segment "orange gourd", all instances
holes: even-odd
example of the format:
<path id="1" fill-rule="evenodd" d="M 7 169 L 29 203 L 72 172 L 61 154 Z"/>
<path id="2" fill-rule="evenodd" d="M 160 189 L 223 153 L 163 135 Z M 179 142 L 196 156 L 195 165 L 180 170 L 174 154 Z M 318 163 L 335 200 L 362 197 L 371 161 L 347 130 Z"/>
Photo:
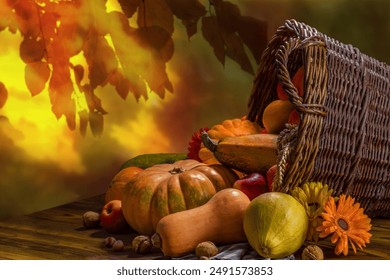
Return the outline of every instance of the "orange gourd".
<path id="1" fill-rule="evenodd" d="M 225 120 L 220 124 L 215 125 L 208 130 L 207 132 L 209 136 L 212 140 L 218 141 L 228 137 L 262 133 L 262 127 L 255 122 L 250 121 L 245 118 L 237 119 L 233 119 Z M 201 143 L 201 147 L 199 151 L 199 157 L 204 163 L 211 164 L 219 163 L 217 159 L 214 157 L 213 153 L 202 144 Z"/>
<path id="2" fill-rule="evenodd" d="M 124 187 L 129 180 L 136 174 L 142 171 L 143 169 L 134 166 L 130 166 L 119 171 L 113 178 L 105 194 L 105 203 L 108 203 L 109 201 L 116 200 L 121 200 L 122 196 L 122 192 Z"/>

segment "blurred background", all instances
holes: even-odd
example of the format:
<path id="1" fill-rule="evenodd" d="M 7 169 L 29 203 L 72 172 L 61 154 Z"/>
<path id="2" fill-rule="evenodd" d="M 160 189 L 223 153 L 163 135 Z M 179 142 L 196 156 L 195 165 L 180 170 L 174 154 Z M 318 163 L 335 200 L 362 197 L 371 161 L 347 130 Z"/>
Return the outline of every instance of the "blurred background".
<path id="1" fill-rule="evenodd" d="M 131 94 L 124 101 L 114 91 L 112 86 L 98 87 L 96 93 L 108 113 L 104 117 L 104 130 L 100 136 L 95 136 L 88 130 L 83 137 L 78 130 L 70 130 L 64 118 L 57 119 L 53 113 L 47 91 L 32 97 L 24 83 L 24 63 L 19 57 L 20 33 L 13 34 L 5 30 L 0 33 L 0 80 L 8 87 L 8 100 L 0 110 L 0 219 L 30 213 L 105 192 L 110 181 L 124 161 L 139 154 L 167 152 L 187 152 L 187 145 L 193 133 L 203 127 L 210 127 L 227 119 L 238 118 L 246 114 L 248 100 L 254 76 L 243 71 L 238 64 L 228 58 L 223 67 L 199 31 L 189 40 L 184 26 L 176 20 L 173 38 L 175 49 L 173 57 L 167 64 L 167 72 L 175 93 L 166 92 L 164 99 L 153 93 L 148 94 L 149 98 L 136 100 Z M 241 14 L 261 19 L 267 23 L 267 37 L 271 38 L 276 29 L 287 19 L 293 18 L 308 24 L 320 31 L 344 43 L 351 44 L 370 56 L 390 64 L 390 1 L 383 0 L 230 0 L 240 7 Z M 118 9 L 117 0 L 111 0 L 106 3 L 113 9 Z M 200 1 L 208 7 L 207 1 Z"/>

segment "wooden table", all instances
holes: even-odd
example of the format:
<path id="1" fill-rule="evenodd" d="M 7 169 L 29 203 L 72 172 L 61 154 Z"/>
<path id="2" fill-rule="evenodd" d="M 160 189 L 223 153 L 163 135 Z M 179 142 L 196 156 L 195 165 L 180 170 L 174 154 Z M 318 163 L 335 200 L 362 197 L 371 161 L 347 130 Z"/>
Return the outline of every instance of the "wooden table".
<path id="1" fill-rule="evenodd" d="M 121 234 L 113 235 L 118 239 L 124 240 L 126 246 L 123 252 L 115 252 L 103 246 L 103 239 L 110 235 L 101 229 L 85 229 L 82 224 L 81 217 L 83 213 L 90 210 L 99 212 L 103 204 L 103 195 L 94 197 L 60 206 L 24 216 L 0 221 L 0 259 L 33 260 L 39 259 L 70 260 L 93 259 L 166 259 L 158 250 L 146 255 L 140 255 L 131 251 L 130 244 L 136 233 Z M 326 259 L 390 259 L 390 219 L 373 219 L 373 223 L 371 243 L 367 245 L 364 251 L 358 251 L 356 255 L 352 252 L 346 257 L 333 254 L 334 246 L 327 240 L 320 241 L 320 245 L 324 250 Z M 299 252 L 294 255 L 299 259 Z"/>

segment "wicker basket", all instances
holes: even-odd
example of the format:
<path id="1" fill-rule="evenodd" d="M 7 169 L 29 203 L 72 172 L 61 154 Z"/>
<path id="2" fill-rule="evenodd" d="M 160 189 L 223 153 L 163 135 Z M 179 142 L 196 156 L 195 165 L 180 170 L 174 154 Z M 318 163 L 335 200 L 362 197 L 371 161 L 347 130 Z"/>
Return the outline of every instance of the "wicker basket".
<path id="1" fill-rule="evenodd" d="M 334 195 L 347 194 L 354 196 L 371 217 L 379 216 L 390 217 L 390 67 L 362 53 L 355 47 L 341 43 L 319 32 L 311 27 L 293 20 L 288 20 L 276 32 L 263 53 L 254 83 L 249 102 L 248 119 L 262 124 L 261 117 L 267 104 L 276 99 L 276 86 L 279 81 L 300 115 L 300 122 L 298 126 L 286 125 L 286 129 L 280 134 L 278 144 L 278 168 L 273 187 L 278 191 L 288 192 L 292 188 L 307 181 L 320 181 L 329 185 L 334 191 Z M 290 79 L 290 74 L 294 73 L 300 66 L 304 66 L 304 96 L 300 97 Z"/>

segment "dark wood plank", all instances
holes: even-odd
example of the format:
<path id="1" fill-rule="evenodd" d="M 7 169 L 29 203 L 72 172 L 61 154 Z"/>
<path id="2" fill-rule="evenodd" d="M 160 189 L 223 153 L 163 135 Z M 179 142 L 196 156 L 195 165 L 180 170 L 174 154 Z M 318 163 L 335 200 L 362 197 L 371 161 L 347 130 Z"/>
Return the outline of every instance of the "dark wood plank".
<path id="1" fill-rule="evenodd" d="M 137 233 L 116 234 L 115 237 L 124 241 L 126 246 L 124 252 L 115 252 L 103 246 L 103 239 L 110 235 L 101 229 L 85 229 L 82 224 L 81 217 L 83 213 L 89 210 L 100 211 L 103 204 L 103 196 L 97 196 L 28 215 L 0 221 L 0 259 L 34 260 L 41 259 L 69 260 L 88 259 L 166 259 L 158 250 L 146 255 L 136 254 L 130 250 L 130 243 Z M 319 242 L 324 251 L 326 259 L 390 259 L 390 219 L 374 219 L 371 242 L 364 251 L 360 251 L 356 254 L 350 254 L 346 257 L 342 256 L 337 256 L 333 253 L 334 247 L 327 239 Z"/>

